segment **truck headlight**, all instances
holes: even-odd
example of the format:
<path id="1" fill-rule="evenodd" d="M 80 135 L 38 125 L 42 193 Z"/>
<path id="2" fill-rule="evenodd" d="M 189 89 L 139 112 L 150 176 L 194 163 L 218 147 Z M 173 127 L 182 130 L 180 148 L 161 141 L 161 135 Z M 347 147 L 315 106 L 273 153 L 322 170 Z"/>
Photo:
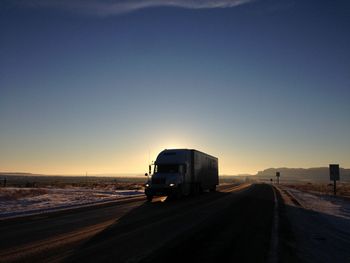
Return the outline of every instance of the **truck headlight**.
<path id="1" fill-rule="evenodd" d="M 145 187 L 148 188 L 150 186 L 147 182 L 147 184 L 145 184 Z"/>
<path id="2" fill-rule="evenodd" d="M 176 184 L 172 183 L 168 185 L 171 187 L 174 187 L 175 185 Z"/>

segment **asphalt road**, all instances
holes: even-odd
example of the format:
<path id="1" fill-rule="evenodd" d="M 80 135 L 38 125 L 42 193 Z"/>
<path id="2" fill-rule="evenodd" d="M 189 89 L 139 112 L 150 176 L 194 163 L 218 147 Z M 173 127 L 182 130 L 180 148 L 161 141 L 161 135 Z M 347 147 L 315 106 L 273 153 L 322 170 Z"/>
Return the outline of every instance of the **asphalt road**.
<path id="1" fill-rule="evenodd" d="M 224 260 L 240 262 L 263 262 L 270 261 L 269 257 L 271 250 L 271 231 L 273 225 L 274 205 L 274 194 L 271 186 L 264 184 L 245 185 L 235 186 L 222 186 L 217 193 L 205 193 L 199 196 L 171 201 L 158 198 L 151 203 L 147 203 L 144 198 L 137 198 L 111 205 L 42 216 L 34 216 L 19 220 L 0 222 L 0 262 L 139 262 L 177 262 L 185 260 L 195 262 L 219 262 Z"/>

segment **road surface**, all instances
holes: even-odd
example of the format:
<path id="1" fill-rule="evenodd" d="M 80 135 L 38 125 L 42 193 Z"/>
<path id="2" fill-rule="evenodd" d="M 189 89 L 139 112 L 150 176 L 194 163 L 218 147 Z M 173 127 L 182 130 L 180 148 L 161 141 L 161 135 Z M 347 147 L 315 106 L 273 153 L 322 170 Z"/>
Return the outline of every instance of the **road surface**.
<path id="1" fill-rule="evenodd" d="M 157 198 L 151 203 L 146 202 L 144 197 L 133 198 L 128 201 L 105 206 L 66 212 L 51 215 L 33 216 L 22 219 L 0 222 L 0 262 L 7 262 L 160 262 L 179 262 L 185 259 L 194 262 L 210 262 L 226 260 L 240 262 L 271 262 L 271 236 L 274 220 L 274 191 L 272 187 L 266 184 L 244 184 L 233 186 L 221 186 L 216 193 L 205 193 L 199 196 L 173 201 L 168 201 L 163 198 Z"/>

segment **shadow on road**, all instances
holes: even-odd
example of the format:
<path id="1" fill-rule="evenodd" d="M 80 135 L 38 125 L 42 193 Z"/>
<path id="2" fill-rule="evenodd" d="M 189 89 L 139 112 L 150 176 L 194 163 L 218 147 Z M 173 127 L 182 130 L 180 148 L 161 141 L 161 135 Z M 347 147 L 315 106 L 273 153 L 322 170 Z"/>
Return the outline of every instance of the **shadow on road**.
<path id="1" fill-rule="evenodd" d="M 248 190 L 238 194 L 234 194 L 232 199 L 225 200 L 228 204 L 225 208 L 220 210 L 213 216 L 209 217 L 190 234 L 178 238 L 177 242 L 165 244 L 162 249 L 150 255 L 142 260 L 141 263 L 160 262 L 168 262 L 172 263 L 184 261 L 195 262 L 267 262 L 270 245 L 270 240 L 274 202 L 272 189 L 267 185 L 260 184 L 251 186 Z"/>
<path id="2" fill-rule="evenodd" d="M 91 238 L 79 248 L 75 250 L 73 255 L 66 259 L 67 262 L 90 261 L 95 261 L 98 259 L 103 262 L 114 261 L 123 262 L 128 261 L 136 255 L 149 254 L 153 247 L 158 245 L 167 239 L 168 234 L 174 235 L 177 230 L 177 227 L 181 228 L 185 223 L 193 217 L 192 210 L 204 204 L 208 204 L 229 195 L 229 193 L 214 192 L 216 193 L 204 193 L 200 196 L 188 197 L 177 200 L 154 201 L 150 203 L 145 202 L 135 208 L 117 220 L 111 225 Z M 191 214 L 188 219 L 184 215 L 186 212 Z"/>
<path id="3" fill-rule="evenodd" d="M 243 262 L 266 262 L 269 249 L 273 210 L 273 192 L 271 186 L 259 184 L 237 193 L 206 193 L 200 196 L 173 201 L 144 203 L 131 211 L 103 231 L 96 235 L 74 252 L 72 256 L 67 259 L 68 262 L 88 261 L 111 262 L 180 262 L 184 260 L 195 262 L 212 262 L 225 260 Z"/>

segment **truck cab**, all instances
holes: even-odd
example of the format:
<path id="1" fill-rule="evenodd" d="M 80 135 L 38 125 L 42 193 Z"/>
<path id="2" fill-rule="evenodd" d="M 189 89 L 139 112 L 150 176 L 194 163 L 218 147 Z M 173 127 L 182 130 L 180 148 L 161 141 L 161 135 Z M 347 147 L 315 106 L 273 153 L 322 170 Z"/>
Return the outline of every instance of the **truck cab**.
<path id="1" fill-rule="evenodd" d="M 163 150 L 158 156 L 154 164 L 154 168 L 153 173 L 145 186 L 145 194 L 150 202 L 154 196 L 163 196 L 180 197 L 184 195 L 188 195 L 192 192 L 194 184 L 200 181 L 197 177 L 202 176 L 202 178 L 208 177 L 209 173 L 204 169 L 200 169 L 202 175 L 199 174 L 199 169 L 197 172 L 198 176 L 196 177 L 196 170 L 194 166 L 195 162 L 195 159 L 202 163 L 201 159 L 195 158 L 197 154 L 205 154 L 194 150 L 182 149 Z M 215 187 L 215 185 L 211 185 L 211 187 Z"/>

